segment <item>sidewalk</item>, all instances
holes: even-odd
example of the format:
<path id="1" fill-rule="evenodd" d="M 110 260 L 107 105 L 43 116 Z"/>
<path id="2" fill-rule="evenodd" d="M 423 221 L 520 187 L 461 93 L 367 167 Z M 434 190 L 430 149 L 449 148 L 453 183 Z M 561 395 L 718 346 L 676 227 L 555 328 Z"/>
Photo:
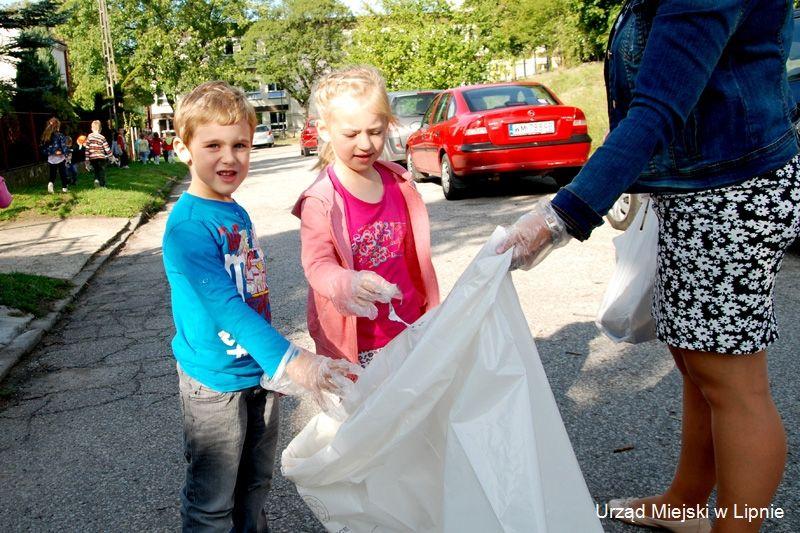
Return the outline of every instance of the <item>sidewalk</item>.
<path id="1" fill-rule="evenodd" d="M 17 361 L 34 347 L 46 331 L 51 328 L 63 311 L 109 257 L 124 245 L 125 241 L 142 222 L 144 218 L 140 215 L 131 219 L 93 217 L 4 222 L 0 223 L 0 273 L 19 272 L 46 276 L 72 281 L 73 287 L 67 297 L 55 303 L 51 312 L 44 317 L 38 318 L 7 307 L 0 306 L 0 382 Z"/>

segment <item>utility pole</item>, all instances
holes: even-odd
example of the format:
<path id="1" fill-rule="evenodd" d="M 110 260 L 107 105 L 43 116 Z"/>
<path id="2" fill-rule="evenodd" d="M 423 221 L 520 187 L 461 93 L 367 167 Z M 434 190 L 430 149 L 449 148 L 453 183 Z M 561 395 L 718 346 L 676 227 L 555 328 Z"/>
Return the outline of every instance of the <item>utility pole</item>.
<path id="1" fill-rule="evenodd" d="M 106 72 L 106 96 L 111 100 L 111 117 L 114 129 L 118 127 L 115 99 L 114 86 L 116 82 L 116 69 L 107 11 L 106 0 L 98 0 L 99 17 L 102 35 L 102 46 Z"/>

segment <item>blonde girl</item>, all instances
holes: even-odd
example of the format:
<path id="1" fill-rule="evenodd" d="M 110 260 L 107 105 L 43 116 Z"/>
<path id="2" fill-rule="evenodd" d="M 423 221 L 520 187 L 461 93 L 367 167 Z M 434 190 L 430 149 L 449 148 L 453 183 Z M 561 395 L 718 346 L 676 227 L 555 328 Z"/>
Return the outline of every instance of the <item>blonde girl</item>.
<path id="1" fill-rule="evenodd" d="M 384 81 L 375 67 L 358 66 L 333 72 L 319 80 L 313 97 L 319 114 L 318 132 L 325 144 L 320 153 L 320 171 L 315 181 L 300 197 L 293 212 L 301 219 L 302 264 L 309 286 L 307 321 L 310 333 L 316 344 L 317 353 L 366 366 L 385 345 L 428 310 L 439 303 L 438 285 L 431 259 L 429 222 L 426 208 L 408 172 L 397 164 L 379 160 L 390 124 L 394 122 Z M 390 306 L 401 321 L 390 319 Z"/>
<path id="2" fill-rule="evenodd" d="M 41 138 L 42 151 L 47 159 L 49 170 L 48 193 L 53 193 L 54 189 L 55 175 L 59 175 L 62 187 L 62 192 L 68 192 L 67 186 L 68 182 L 66 172 L 66 157 L 68 150 L 66 136 L 60 132 L 61 122 L 54 117 L 49 119 Z"/>

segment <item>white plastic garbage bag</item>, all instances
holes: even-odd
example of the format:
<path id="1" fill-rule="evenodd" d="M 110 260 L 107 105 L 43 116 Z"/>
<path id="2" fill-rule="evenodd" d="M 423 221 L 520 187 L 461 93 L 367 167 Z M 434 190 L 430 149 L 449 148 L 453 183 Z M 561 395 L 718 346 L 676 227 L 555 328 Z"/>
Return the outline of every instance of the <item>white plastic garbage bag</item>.
<path id="1" fill-rule="evenodd" d="M 418 320 L 375 358 L 356 385 L 356 395 L 344 399 L 344 405 L 351 414 L 343 424 L 324 414 L 316 415 L 282 454 L 282 470 L 329 532 L 450 532 L 454 533 L 537 532 L 591 533 L 603 531 L 570 443 L 509 274 L 510 252 L 498 257 L 494 251 L 505 232 L 499 227 L 459 280 L 444 303 Z"/>
<path id="2" fill-rule="evenodd" d="M 614 342 L 640 343 L 655 339 L 655 327 L 651 312 L 654 280 L 657 266 L 658 221 L 649 199 L 645 198 L 634 220 L 625 232 L 613 239 L 616 252 L 616 267 L 605 293 L 596 321 L 597 327 Z"/>

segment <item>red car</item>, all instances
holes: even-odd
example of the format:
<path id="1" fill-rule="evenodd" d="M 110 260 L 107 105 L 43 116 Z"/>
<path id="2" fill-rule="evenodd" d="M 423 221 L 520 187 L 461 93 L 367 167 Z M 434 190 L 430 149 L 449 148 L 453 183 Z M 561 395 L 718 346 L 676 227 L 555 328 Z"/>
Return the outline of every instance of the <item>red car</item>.
<path id="1" fill-rule="evenodd" d="M 431 104 L 423 118 L 421 128 L 409 136 L 406 155 L 408 168 L 418 180 L 424 175 L 440 177 L 445 197 L 454 200 L 463 194 L 469 182 L 476 179 L 518 175 L 550 175 L 560 184 L 568 183 L 587 160 L 591 143 L 584 114 L 579 108 L 565 105 L 544 85 L 534 82 L 508 82 L 460 87 L 441 92 Z"/>
<path id="2" fill-rule="evenodd" d="M 318 139 L 316 125 L 316 119 L 312 118 L 308 118 L 300 135 L 301 153 L 302 156 L 309 156 L 313 152 L 318 152 Z"/>

